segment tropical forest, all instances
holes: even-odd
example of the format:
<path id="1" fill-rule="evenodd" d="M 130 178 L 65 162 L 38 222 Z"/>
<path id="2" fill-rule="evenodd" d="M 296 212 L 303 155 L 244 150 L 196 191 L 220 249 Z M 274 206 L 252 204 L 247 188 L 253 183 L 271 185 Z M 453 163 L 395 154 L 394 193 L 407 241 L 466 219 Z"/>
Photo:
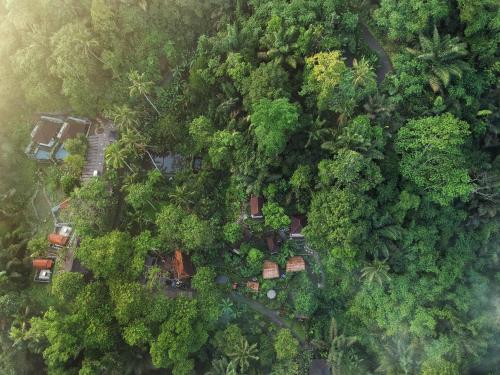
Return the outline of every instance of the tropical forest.
<path id="1" fill-rule="evenodd" d="M 500 2 L 496 0 L 0 0 L 0 375 L 500 375 Z"/>

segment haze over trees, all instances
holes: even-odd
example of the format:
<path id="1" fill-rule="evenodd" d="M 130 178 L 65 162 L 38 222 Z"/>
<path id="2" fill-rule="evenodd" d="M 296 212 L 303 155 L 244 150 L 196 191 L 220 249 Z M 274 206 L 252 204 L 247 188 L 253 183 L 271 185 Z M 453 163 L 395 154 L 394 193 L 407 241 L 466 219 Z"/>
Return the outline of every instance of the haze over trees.
<path id="1" fill-rule="evenodd" d="M 492 0 L 425 1 L 385 0 L 374 2 L 327 0 L 138 0 L 0 0 L 0 374 L 10 374 L 232 374 L 307 374 L 313 359 L 323 359 L 334 374 L 494 374 L 500 366 L 500 262 L 500 127 L 500 3 Z M 90 118 L 107 117 L 116 124 L 118 140 L 105 150 L 106 173 L 84 183 L 79 180 L 86 150 L 85 140 L 73 140 L 65 144 L 71 156 L 59 165 L 37 164 L 23 153 L 30 139 L 33 114 L 63 112 Z M 53 218 L 48 202 L 56 198 L 72 198 L 66 215 L 79 236 L 76 258 L 90 273 L 60 272 L 46 285 L 34 284 L 31 260 L 47 246 L 45 239 Z M 144 271 L 148 254 L 164 261 L 179 249 L 190 256 L 196 271 L 188 289 L 170 296 L 161 280 L 165 272 L 160 263 Z M 268 280 L 262 277 L 262 263 L 271 259 L 283 271 L 293 255 L 305 257 L 307 270 Z M 152 157 L 178 154 L 184 162 L 178 173 L 166 175 L 152 165 Z M 289 230 L 293 217 L 305 217 L 304 241 L 279 238 L 279 231 Z M 250 220 L 248 213 L 249 196 L 263 197 L 263 220 Z M 259 282 L 259 292 L 245 287 L 252 279 Z M 268 239 L 275 241 L 279 249 L 271 255 Z"/>

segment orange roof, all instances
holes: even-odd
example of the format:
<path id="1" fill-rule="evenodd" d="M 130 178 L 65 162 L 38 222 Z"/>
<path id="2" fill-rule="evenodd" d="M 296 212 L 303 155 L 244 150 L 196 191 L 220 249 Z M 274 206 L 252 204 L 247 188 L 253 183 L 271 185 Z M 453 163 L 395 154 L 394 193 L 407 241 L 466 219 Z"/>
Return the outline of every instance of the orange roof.
<path id="1" fill-rule="evenodd" d="M 190 278 L 193 274 L 193 267 L 187 254 L 182 253 L 180 250 L 175 250 L 173 262 L 174 274 L 175 278 L 180 279 Z"/>
<path id="2" fill-rule="evenodd" d="M 47 259 L 37 258 L 32 261 L 33 267 L 39 270 L 47 269 L 51 269 L 53 264 L 53 261 L 49 259 Z"/>
<path id="3" fill-rule="evenodd" d="M 248 281 L 246 284 L 247 288 L 251 289 L 252 291 L 257 292 L 259 291 L 259 283 L 257 282 L 252 281 Z"/>
<path id="4" fill-rule="evenodd" d="M 286 267 L 286 272 L 296 272 L 305 270 L 305 262 L 302 256 L 295 256 L 290 258 L 287 262 Z"/>
<path id="5" fill-rule="evenodd" d="M 52 244 L 58 246 L 66 246 L 69 240 L 69 237 L 54 233 L 52 233 L 48 235 L 48 241 Z"/>
<path id="6" fill-rule="evenodd" d="M 270 261 L 265 260 L 263 266 L 263 270 L 262 274 L 264 279 L 270 279 L 279 278 L 279 271 L 278 264 Z"/>

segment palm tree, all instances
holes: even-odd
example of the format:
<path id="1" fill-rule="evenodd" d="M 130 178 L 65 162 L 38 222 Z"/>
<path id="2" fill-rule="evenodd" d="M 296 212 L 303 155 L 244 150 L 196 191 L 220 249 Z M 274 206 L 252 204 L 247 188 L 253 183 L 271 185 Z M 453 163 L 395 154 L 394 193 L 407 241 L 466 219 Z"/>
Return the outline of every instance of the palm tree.
<path id="1" fill-rule="evenodd" d="M 159 170 L 151 154 L 148 150 L 147 139 L 135 128 L 131 126 L 123 131 L 120 141 L 127 150 L 128 151 L 135 156 L 138 156 L 138 152 L 143 152 L 147 154 L 155 169 Z"/>
<path id="2" fill-rule="evenodd" d="M 340 375 L 344 373 L 343 369 L 346 367 L 347 362 L 345 358 L 347 351 L 357 340 L 357 338 L 352 336 L 346 336 L 343 334 L 339 334 L 336 320 L 333 317 L 330 326 L 329 336 L 330 342 L 330 347 L 328 355 L 327 361 L 330 366 L 332 375 Z"/>
<path id="3" fill-rule="evenodd" d="M 233 302 L 228 298 L 226 298 L 222 300 L 221 305 L 221 309 L 222 315 L 224 315 L 231 319 L 237 317 L 235 316 L 239 315 L 235 310 Z"/>
<path id="4" fill-rule="evenodd" d="M 93 49 L 98 47 L 99 46 L 99 42 L 95 39 L 79 39 L 78 42 L 82 47 L 85 54 L 88 58 L 90 56 L 94 58 L 104 65 L 105 65 L 105 62 L 99 57 L 94 53 Z"/>
<path id="5" fill-rule="evenodd" d="M 193 190 L 189 190 L 187 183 L 182 185 L 176 185 L 174 192 L 170 193 L 169 197 L 172 201 L 172 203 L 178 207 L 186 208 L 193 204 L 194 200 L 192 198 L 195 193 Z"/>
<path id="6" fill-rule="evenodd" d="M 375 260 L 371 265 L 365 266 L 362 270 L 361 278 L 366 280 L 370 285 L 374 281 L 378 283 L 381 287 L 385 281 L 389 281 L 390 277 L 388 273 L 390 269 L 389 265 L 387 265 L 385 260 L 383 261 Z"/>
<path id="7" fill-rule="evenodd" d="M 330 128 L 325 128 L 324 125 L 326 121 L 321 119 L 317 117 L 314 122 L 312 126 L 310 131 L 308 131 L 308 139 L 304 147 L 307 148 L 311 146 L 315 142 L 319 142 L 324 140 L 328 138 L 333 134 L 333 130 Z"/>
<path id="8" fill-rule="evenodd" d="M 365 87 L 376 87 L 376 75 L 373 70 L 373 68 L 368 61 L 363 56 L 361 60 L 353 59 L 353 85 L 356 87 L 360 86 Z"/>
<path id="9" fill-rule="evenodd" d="M 236 367 L 235 362 L 231 361 L 228 362 L 227 358 L 223 357 L 223 358 L 212 361 L 212 369 L 208 372 L 204 374 L 206 375 L 237 375 Z"/>
<path id="10" fill-rule="evenodd" d="M 249 368 L 251 360 L 257 360 L 260 358 L 256 355 L 257 351 L 257 344 L 250 345 L 246 339 L 242 337 L 238 345 L 234 348 L 234 352 L 228 353 L 229 356 L 235 364 L 235 366 L 239 366 L 241 373 L 245 372 Z"/>
<path id="11" fill-rule="evenodd" d="M 160 282 L 163 275 L 161 268 L 159 266 L 155 265 L 150 268 L 147 272 L 147 281 L 146 285 L 149 290 L 154 290 L 160 287 Z"/>
<path id="12" fill-rule="evenodd" d="M 373 120 L 378 117 L 385 118 L 392 112 L 393 112 L 395 108 L 394 104 L 390 103 L 386 95 L 380 95 L 376 94 L 378 95 L 368 97 L 367 102 L 363 106 L 369 117 Z"/>
<path id="13" fill-rule="evenodd" d="M 415 373 L 415 368 L 417 363 L 416 358 L 418 351 L 415 344 L 409 340 L 408 336 L 403 326 L 401 333 L 399 333 L 397 337 L 392 337 L 383 345 L 378 344 L 384 349 L 380 356 L 380 364 L 376 371 L 378 373 L 411 374 Z"/>
<path id="14" fill-rule="evenodd" d="M 10 328 L 9 336 L 13 342 L 13 346 L 19 345 L 24 339 L 29 329 L 29 320 L 31 315 L 29 306 L 26 306 L 21 313 L 16 314 L 12 316 L 14 319 L 11 325 L 11 330 Z"/>
<path id="15" fill-rule="evenodd" d="M 126 129 L 133 128 L 139 122 L 137 121 L 138 113 L 126 105 L 120 106 L 116 105 L 114 107 L 106 112 L 106 116 L 110 118 L 121 130 Z"/>
<path id="16" fill-rule="evenodd" d="M 154 109 L 159 116 L 160 113 L 154 104 L 153 104 L 148 95 L 150 92 L 153 85 L 153 81 L 145 81 L 145 73 L 139 73 L 136 71 L 131 71 L 128 76 L 132 86 L 129 87 L 129 93 L 131 97 L 135 96 L 140 95 L 144 96 L 145 98 Z"/>
<path id="17" fill-rule="evenodd" d="M 430 71 L 429 84 L 434 92 L 438 91 L 443 93 L 443 88 L 447 87 L 452 77 L 461 78 L 462 72 L 466 65 L 464 61 L 458 60 L 462 57 L 468 54 L 466 43 L 460 41 L 458 37 L 451 37 L 449 34 L 441 38 L 436 26 L 434 26 L 433 36 L 430 38 L 420 35 L 419 39 L 420 45 L 420 50 L 408 48 L 408 51 L 418 59 L 427 63 Z"/>
<path id="18" fill-rule="evenodd" d="M 105 153 L 105 161 L 107 165 L 114 169 L 120 169 L 126 166 L 133 173 L 135 172 L 131 167 L 126 160 L 128 156 L 127 151 L 119 142 L 116 142 L 111 144 L 106 148 Z"/>

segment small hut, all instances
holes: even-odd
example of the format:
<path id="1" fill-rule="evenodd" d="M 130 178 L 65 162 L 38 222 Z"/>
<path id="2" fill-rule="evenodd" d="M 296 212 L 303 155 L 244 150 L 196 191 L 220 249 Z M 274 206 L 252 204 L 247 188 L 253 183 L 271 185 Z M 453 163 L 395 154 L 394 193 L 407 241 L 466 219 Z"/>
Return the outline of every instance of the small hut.
<path id="1" fill-rule="evenodd" d="M 263 270 L 262 274 L 264 279 L 272 279 L 279 278 L 279 268 L 277 263 L 266 260 L 263 265 Z"/>
<path id="2" fill-rule="evenodd" d="M 259 290 L 259 282 L 253 281 L 248 281 L 246 284 L 247 288 L 254 292 L 258 292 Z"/>
<path id="3" fill-rule="evenodd" d="M 70 238 L 71 237 L 56 233 L 52 233 L 48 235 L 48 240 L 51 245 L 55 247 L 63 247 L 67 245 L 69 241 Z"/>
<path id="4" fill-rule="evenodd" d="M 51 281 L 53 271 L 54 263 L 53 259 L 43 258 L 37 258 L 32 261 L 32 264 L 35 269 L 35 274 L 34 281 L 37 282 L 47 283 Z"/>
<path id="5" fill-rule="evenodd" d="M 286 267 L 286 272 L 297 272 L 304 271 L 305 269 L 305 262 L 302 256 L 295 256 L 290 258 L 287 262 Z"/>
<path id="6" fill-rule="evenodd" d="M 250 208 L 251 218 L 255 219 L 259 219 L 263 218 L 262 208 L 263 206 L 263 198 L 260 196 L 251 196 L 250 201 Z"/>

